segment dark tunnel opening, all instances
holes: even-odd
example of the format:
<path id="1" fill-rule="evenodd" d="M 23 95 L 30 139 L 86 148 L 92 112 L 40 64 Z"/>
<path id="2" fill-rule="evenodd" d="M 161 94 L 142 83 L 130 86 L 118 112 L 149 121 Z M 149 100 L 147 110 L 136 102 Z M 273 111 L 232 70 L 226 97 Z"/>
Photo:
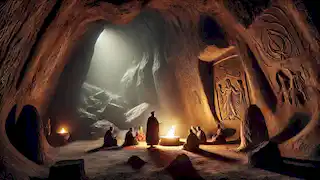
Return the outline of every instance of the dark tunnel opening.
<path id="1" fill-rule="evenodd" d="M 200 36 L 203 41 L 204 42 L 208 45 L 214 45 L 218 47 L 219 48 L 225 48 L 229 47 L 229 44 L 227 39 L 226 34 L 218 23 L 212 18 L 210 16 L 202 15 L 201 17 L 200 15 L 199 28 Z"/>

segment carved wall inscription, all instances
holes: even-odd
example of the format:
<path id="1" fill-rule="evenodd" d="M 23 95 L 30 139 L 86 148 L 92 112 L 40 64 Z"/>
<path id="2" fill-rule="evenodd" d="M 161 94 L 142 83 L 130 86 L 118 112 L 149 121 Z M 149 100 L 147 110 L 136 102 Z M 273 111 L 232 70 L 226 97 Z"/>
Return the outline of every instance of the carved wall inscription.
<path id="1" fill-rule="evenodd" d="M 255 36 L 258 42 L 258 46 L 260 50 L 266 58 L 263 59 L 265 64 L 270 67 L 274 65 L 274 63 L 281 64 L 285 63 L 289 63 L 290 59 L 301 55 L 303 50 L 303 45 L 298 33 L 290 19 L 288 17 L 283 9 L 274 6 L 265 11 L 263 15 L 258 18 L 253 26 Z"/>
<path id="2" fill-rule="evenodd" d="M 215 101 L 215 105 L 220 121 L 238 120 L 242 121 L 245 110 L 248 106 L 248 99 L 246 81 L 244 73 L 238 57 L 237 57 L 222 62 L 214 66 L 214 71 L 215 97 L 216 97 Z"/>
<path id="3" fill-rule="evenodd" d="M 306 68 L 302 66 L 304 60 L 302 57 L 305 52 L 305 49 L 303 45 L 303 40 L 296 27 L 286 10 L 276 6 L 274 6 L 265 11 L 256 21 L 252 27 L 254 34 L 258 43 L 258 48 L 262 55 L 263 56 L 262 61 L 268 68 L 269 73 L 268 73 L 271 83 L 278 92 L 274 92 L 278 94 L 278 103 L 280 106 L 284 104 L 297 106 L 302 106 L 309 100 L 307 82 L 309 79 L 309 73 Z"/>
<path id="4" fill-rule="evenodd" d="M 298 106 L 304 105 L 306 101 L 310 100 L 307 90 L 306 82 L 307 80 L 308 74 L 303 71 L 304 70 L 298 71 L 294 71 L 284 68 L 283 69 L 278 71 L 276 74 L 276 80 L 279 90 L 277 94 L 278 94 L 278 101 L 282 106 L 284 103 L 288 104 Z"/>

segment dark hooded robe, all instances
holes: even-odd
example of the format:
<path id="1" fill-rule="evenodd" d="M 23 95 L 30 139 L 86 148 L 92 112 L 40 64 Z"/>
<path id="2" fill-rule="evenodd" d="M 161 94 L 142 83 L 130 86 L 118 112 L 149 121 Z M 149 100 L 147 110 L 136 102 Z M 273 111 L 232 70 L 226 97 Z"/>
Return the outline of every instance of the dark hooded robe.
<path id="1" fill-rule="evenodd" d="M 200 142 L 196 134 L 191 130 L 190 129 L 190 133 L 187 138 L 186 142 L 183 147 L 183 149 L 190 151 L 197 151 L 199 148 Z"/>
<path id="2" fill-rule="evenodd" d="M 201 129 L 199 129 L 197 133 L 197 136 L 200 141 L 201 144 L 205 144 L 207 141 L 206 135 L 204 131 Z"/>
<path id="3" fill-rule="evenodd" d="M 130 130 L 126 133 L 124 142 L 122 146 L 124 147 L 127 146 L 131 146 L 138 145 L 138 143 L 136 139 L 133 135 L 131 130 Z"/>
<path id="4" fill-rule="evenodd" d="M 106 147 L 117 146 L 117 139 L 113 137 L 112 131 L 110 129 L 105 133 L 104 140 L 104 145 L 102 146 Z"/>
<path id="5" fill-rule="evenodd" d="M 147 125 L 146 140 L 147 144 L 150 145 L 157 145 L 159 142 L 159 123 L 156 117 L 152 116 L 151 115 L 148 119 Z"/>

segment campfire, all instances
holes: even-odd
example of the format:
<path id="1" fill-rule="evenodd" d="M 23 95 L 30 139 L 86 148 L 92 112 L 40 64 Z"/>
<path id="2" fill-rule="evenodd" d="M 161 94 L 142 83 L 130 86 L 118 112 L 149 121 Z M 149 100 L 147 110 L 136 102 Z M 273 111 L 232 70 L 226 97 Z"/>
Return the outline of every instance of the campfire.
<path id="1" fill-rule="evenodd" d="M 180 144 L 180 137 L 175 135 L 175 126 L 171 126 L 171 127 L 165 136 L 161 136 L 160 139 L 160 145 L 169 146 L 176 146 Z"/>

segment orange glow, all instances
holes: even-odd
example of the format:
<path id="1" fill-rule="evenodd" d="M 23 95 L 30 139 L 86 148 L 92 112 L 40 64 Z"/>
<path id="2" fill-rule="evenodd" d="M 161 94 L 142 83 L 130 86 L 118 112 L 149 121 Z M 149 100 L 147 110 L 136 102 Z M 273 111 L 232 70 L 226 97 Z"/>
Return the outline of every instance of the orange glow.
<path id="1" fill-rule="evenodd" d="M 67 129 L 63 127 L 56 133 L 63 134 L 64 134 L 68 133 Z"/>
<path id="2" fill-rule="evenodd" d="M 175 138 L 178 136 L 175 136 L 175 126 L 171 126 L 171 127 L 165 137 L 168 138 Z"/>

